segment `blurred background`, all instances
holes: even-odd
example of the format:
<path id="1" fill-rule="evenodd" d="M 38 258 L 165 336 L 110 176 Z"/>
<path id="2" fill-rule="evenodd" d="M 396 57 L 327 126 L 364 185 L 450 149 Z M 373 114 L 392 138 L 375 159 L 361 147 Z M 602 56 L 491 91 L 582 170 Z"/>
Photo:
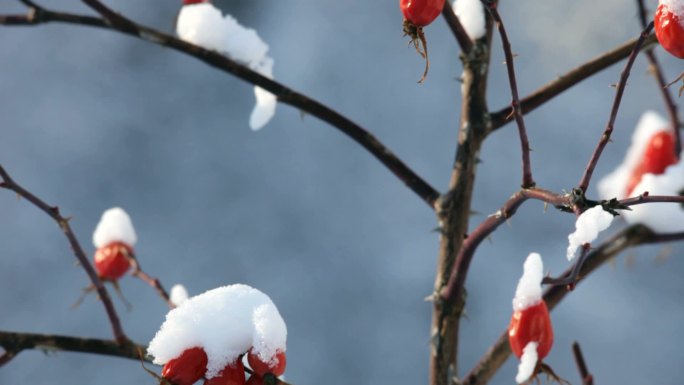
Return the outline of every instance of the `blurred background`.
<path id="1" fill-rule="evenodd" d="M 434 213 L 370 155 L 331 126 L 282 104 L 273 120 L 259 132 L 251 132 L 247 124 L 254 101 L 252 86 L 183 54 L 112 32 L 69 25 L 51 25 L 0 28 L 0 162 L 18 182 L 74 219 L 71 223 L 83 246 L 93 255 L 92 232 L 103 210 L 118 205 L 129 211 L 140 238 L 136 250 L 144 269 L 169 287 L 182 282 L 193 295 L 221 285 L 241 282 L 270 294 L 289 326 L 287 379 L 294 384 L 426 384 L 431 305 L 423 299 L 432 292 L 438 244 Z M 269 45 L 277 80 L 336 109 L 372 132 L 417 172 L 443 192 L 449 180 L 460 110 L 459 49 L 441 17 L 426 29 L 432 65 L 425 84 L 417 85 L 424 64 L 403 36 L 398 1 L 224 0 L 215 4 L 258 32 Z M 547 362 L 564 378 L 580 384 L 569 345 L 579 340 L 597 383 L 680 383 L 683 374 L 681 338 L 684 321 L 682 245 L 667 246 L 670 258 L 658 258 L 663 246 L 633 249 L 580 285 L 552 314 L 557 339 Z M 0 193 L 0 330 L 112 338 L 102 306 L 91 296 L 76 310 L 70 308 L 88 282 L 58 227 L 43 213 L 6 191 Z M 617 1 L 502 0 L 500 8 L 512 41 L 521 95 L 527 94 L 584 61 L 639 35 L 636 4 Z M 567 235 L 574 229 L 574 218 L 531 201 L 478 250 L 468 281 L 467 319 L 462 324 L 460 371 L 467 371 L 506 328 L 511 314 L 511 299 L 527 253 L 541 252 L 549 272 L 556 275 L 566 268 Z M 622 63 L 600 73 L 527 116 L 535 178 L 540 186 L 559 192 L 575 186 L 607 120 Z M 136 361 L 82 354 L 26 351 L 0 370 L 0 384 L 155 384 Z M 512 124 L 492 135 L 484 145 L 478 172 L 471 228 L 493 212 L 520 186 L 520 158 L 517 131 Z M 620 163 L 637 120 L 647 108 L 665 113 L 658 88 L 641 56 L 632 72 L 613 135 L 595 174 L 600 177 Z M 134 307 L 130 312 L 115 298 L 127 334 L 146 345 L 164 319 L 167 307 L 146 284 L 126 276 L 120 285 Z M 181 2 L 122 0 L 109 4 L 139 22 L 170 33 Z M 495 38 L 489 90 L 490 109 L 498 110 L 511 101 L 499 39 Z M 43 1 L 51 9 L 89 13 L 77 0 Z M 657 48 L 668 80 L 680 73 L 683 65 Z M 512 384 L 517 363 L 510 359 L 492 383 Z M 1 2 L 0 13 L 25 12 L 16 1 Z M 616 223 L 603 236 L 619 231 Z"/>

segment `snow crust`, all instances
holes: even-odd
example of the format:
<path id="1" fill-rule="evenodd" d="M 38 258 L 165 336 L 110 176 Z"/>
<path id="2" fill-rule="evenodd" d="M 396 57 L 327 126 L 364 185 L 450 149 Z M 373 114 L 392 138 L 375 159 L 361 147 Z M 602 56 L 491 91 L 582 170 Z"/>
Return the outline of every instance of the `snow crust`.
<path id="1" fill-rule="evenodd" d="M 93 236 L 93 244 L 98 248 L 105 246 L 110 243 L 117 241 L 125 244 L 132 248 L 137 241 L 137 236 L 129 216 L 124 210 L 118 207 L 114 207 L 105 211 L 95 229 Z"/>
<path id="2" fill-rule="evenodd" d="M 667 9 L 675 15 L 679 17 L 680 24 L 684 23 L 684 0 L 660 0 L 659 3 L 664 5 Z"/>
<path id="3" fill-rule="evenodd" d="M 518 368 L 518 372 L 515 379 L 518 384 L 521 384 L 527 381 L 534 373 L 537 364 L 538 358 L 537 350 L 538 344 L 537 342 L 529 342 L 525 347 L 522 354 Z"/>
<path id="4" fill-rule="evenodd" d="M 523 274 L 518 283 L 513 301 L 513 311 L 520 311 L 537 304 L 542 300 L 542 291 L 541 282 L 543 278 L 543 262 L 539 253 L 530 253 L 527 258 L 523 266 L 524 270 Z"/>
<path id="5" fill-rule="evenodd" d="M 601 179 L 598 184 L 599 196 L 603 199 L 610 199 L 614 198 L 621 199 L 626 198 L 626 191 L 628 182 L 632 172 L 638 164 L 651 137 L 661 131 L 667 131 L 670 123 L 654 111 L 646 111 L 641 117 L 633 134 L 631 144 L 622 163 L 611 173 Z"/>
<path id="6" fill-rule="evenodd" d="M 176 29 L 177 34 L 181 39 L 225 55 L 247 66 L 251 69 L 270 79 L 273 79 L 273 68 L 274 60 L 267 55 L 269 47 L 258 35 L 254 29 L 243 27 L 235 18 L 228 14 L 224 16 L 219 9 L 207 2 L 183 6 L 179 14 Z M 274 115 L 277 102 L 274 94 L 255 86 L 256 105 L 250 116 L 250 129 L 258 130 L 268 123 Z"/>
<path id="7" fill-rule="evenodd" d="M 453 9 L 471 40 L 476 40 L 483 37 L 486 33 L 484 7 L 480 0 L 455 0 L 453 3 Z"/>
<path id="8" fill-rule="evenodd" d="M 621 199 L 626 198 L 626 187 L 633 170 L 637 165 L 651 137 L 658 133 L 669 129 L 669 122 L 655 112 L 647 111 L 641 117 L 633 134 L 631 144 L 622 163 L 613 172 L 601 179 L 598 185 L 599 195 L 602 199 L 616 198 Z M 630 224 L 642 223 L 657 232 L 675 232 L 684 231 L 684 209 L 677 203 L 649 203 L 630 207 L 632 211 L 624 210 L 620 211 L 621 216 Z M 684 165 L 681 160 L 677 164 L 669 166 L 662 175 L 645 174 L 640 182 L 634 189 L 632 195 L 636 195 L 647 192 L 651 195 L 678 195 L 684 188 Z M 684 3 L 684 0 L 680 0 L 676 3 Z M 680 158 L 684 158 L 684 151 Z"/>
<path id="9" fill-rule="evenodd" d="M 171 288 L 170 295 L 170 300 L 175 306 L 179 306 L 188 299 L 189 295 L 185 287 L 180 284 L 176 284 Z"/>
<path id="10" fill-rule="evenodd" d="M 586 243 L 590 243 L 595 240 L 600 232 L 605 230 L 609 227 L 613 220 L 613 215 L 605 210 L 599 205 L 591 208 L 582 213 L 578 218 L 575 224 L 576 230 L 568 236 L 569 243 L 566 254 L 568 261 L 574 259 L 577 249 Z"/>
<path id="11" fill-rule="evenodd" d="M 275 362 L 276 351 L 286 351 L 286 343 L 287 331 L 286 326 L 276 307 L 268 296 L 255 288 L 240 283 L 213 289 L 189 299 L 168 313 L 165 321 L 150 343 L 147 352 L 154 357 L 154 363 L 161 365 L 179 356 L 184 350 L 195 347 L 203 347 L 208 357 L 206 378 L 215 377 L 224 367 L 252 348 L 263 362 Z"/>
<path id="12" fill-rule="evenodd" d="M 658 233 L 680 232 L 684 231 L 684 208 L 678 203 L 649 203 L 631 206 L 632 211 L 622 211 L 621 213 L 627 222 L 631 224 L 642 223 Z M 643 176 L 641 182 L 635 187 L 634 194 L 640 194 L 646 191 L 651 195 L 667 195 L 674 196 L 679 195 L 684 188 L 684 162 L 680 162 L 667 168 L 664 174 L 659 175 L 647 174 Z"/>

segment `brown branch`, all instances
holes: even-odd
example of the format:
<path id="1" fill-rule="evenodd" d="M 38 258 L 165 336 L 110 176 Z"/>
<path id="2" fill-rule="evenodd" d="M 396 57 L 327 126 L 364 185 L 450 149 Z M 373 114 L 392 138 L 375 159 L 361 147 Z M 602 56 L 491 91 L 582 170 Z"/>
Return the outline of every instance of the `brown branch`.
<path id="1" fill-rule="evenodd" d="M 12 352 L 16 355 L 22 351 L 35 349 L 42 350 L 53 350 L 86 353 L 104 355 L 137 360 L 141 359 L 139 352 L 145 352 L 147 347 L 128 341 L 124 344 L 111 340 L 96 339 L 32 333 L 18 333 L 14 332 L 0 331 L 0 345 L 8 352 Z M 146 361 L 151 362 L 148 357 L 141 357 Z"/>
<path id="2" fill-rule="evenodd" d="M 69 219 L 62 216 L 57 206 L 50 206 L 22 187 L 13 180 L 0 164 L 0 177 L 2 180 L 0 187 L 13 191 L 50 216 L 58 225 L 66 237 L 70 244 L 74 254 L 88 276 L 91 282 L 96 289 L 104 307 L 110 322 L 114 336 L 117 342 L 124 345 L 128 340 L 123 330 L 118 316 L 108 292 L 89 261 L 72 230 L 69 224 Z"/>
<path id="3" fill-rule="evenodd" d="M 107 20 L 94 17 L 52 11 L 44 8 L 35 8 L 26 14 L 23 20 L 19 20 L 16 15 L 0 16 L 0 25 L 35 25 L 51 22 L 60 22 L 114 30 L 124 34 L 184 53 L 222 71 L 233 75 L 247 82 L 260 87 L 274 94 L 280 102 L 290 105 L 308 113 L 326 122 L 346 135 L 363 147 L 377 159 L 419 197 L 432 208 L 440 195 L 438 191 L 405 164 L 390 150 L 372 134 L 351 120 L 323 104 L 262 75 L 235 61 L 217 52 L 205 49 L 148 27 L 135 23 L 112 11 L 95 1 L 87 1 L 107 16 Z"/>
<path id="4" fill-rule="evenodd" d="M 583 281 L 590 273 L 594 271 L 604 263 L 628 248 L 644 244 L 660 243 L 684 240 L 684 233 L 656 234 L 643 225 L 634 225 L 624 229 L 589 253 L 585 263 L 581 269 L 579 282 Z M 511 353 L 508 341 L 508 333 L 504 332 L 490 348 L 461 383 L 465 385 L 486 384 L 500 368 L 504 363 Z M 550 310 L 554 309 L 569 292 L 562 286 L 552 286 L 544 292 L 544 299 Z M 563 274 L 568 277 L 572 272 L 572 266 Z"/>
<path id="5" fill-rule="evenodd" d="M 580 376 L 583 385 L 593 385 L 593 375 L 589 372 L 581 350 L 580 346 L 577 342 L 573 342 L 572 347 L 573 354 Z"/>
<path id="6" fill-rule="evenodd" d="M 511 104 L 514 117 L 518 128 L 521 145 L 522 155 L 522 183 L 521 187 L 525 189 L 533 187 L 535 184 L 532 174 L 530 156 L 530 147 L 518 93 L 517 83 L 515 74 L 514 61 L 511 45 L 502 20 L 498 12 L 496 3 L 484 0 L 486 7 L 492 16 L 499 32 L 502 42 L 512 99 Z"/>
<path id="7" fill-rule="evenodd" d="M 648 194 L 648 191 L 638 196 L 617 201 L 619 204 L 625 206 L 630 206 L 642 204 L 647 203 L 680 203 L 684 204 L 684 196 L 653 196 Z"/>
<path id="8" fill-rule="evenodd" d="M 542 189 L 533 188 L 520 190 L 508 199 L 500 210 L 489 216 L 468 235 L 459 252 L 448 282 L 440 294 L 440 300 L 449 303 L 455 301 L 464 294 L 465 283 L 469 266 L 476 251 L 480 244 L 496 230 L 500 225 L 504 223 L 514 215 L 522 204 L 529 199 L 539 200 L 565 209 L 564 211 L 571 211 L 571 207 L 573 203 L 572 196 L 567 194 L 561 195 Z"/>
<path id="9" fill-rule="evenodd" d="M 669 90 L 667 82 L 666 82 L 663 70 L 658 61 L 653 49 L 649 49 L 644 52 L 650 64 L 650 69 L 657 82 L 666 107 L 675 137 L 675 155 L 678 160 L 682 150 L 681 141 L 681 134 L 680 129 L 681 125 L 678 118 L 677 107 Z M 637 0 L 639 18 L 642 28 L 646 28 L 647 24 L 647 15 L 648 13 L 643 0 Z"/>
<path id="10" fill-rule="evenodd" d="M 464 28 L 459 19 L 455 14 L 452 6 L 450 1 L 445 1 L 444 6 L 442 11 L 442 15 L 450 29 L 454 35 L 463 53 L 467 53 L 472 50 L 473 44 L 470 38 Z"/>
<path id="11" fill-rule="evenodd" d="M 629 56 L 638 40 L 634 39 L 581 65 L 561 76 L 557 79 L 543 86 L 521 100 L 520 105 L 524 115 L 544 104 L 563 92 L 593 75 L 615 64 Z M 501 128 L 509 122 L 513 120 L 513 111 L 511 107 L 507 107 L 491 114 L 492 128 L 494 130 Z M 651 34 L 644 41 L 641 49 L 647 49 L 658 43 L 655 35 Z"/>
<path id="12" fill-rule="evenodd" d="M 478 39 L 469 52 L 461 55 L 463 66 L 463 82 L 461 86 L 461 114 L 457 134 L 457 149 L 450 180 L 448 192 L 437 201 L 437 218 L 441 230 L 439 250 L 434 288 L 435 298 L 439 295 L 448 281 L 458 252 L 462 245 L 464 235 L 467 230 L 479 152 L 483 142 L 490 131 L 490 125 L 486 94 L 493 23 L 490 16 L 486 14 L 486 38 Z M 438 300 L 434 300 L 430 333 L 431 339 L 429 374 L 429 385 L 449 385 L 458 373 L 458 355 L 459 325 L 465 302 L 465 297 L 451 305 Z"/>
<path id="13" fill-rule="evenodd" d="M 651 22 L 642 32 L 636 42 L 622 72 L 618 83 L 615 98 L 611 110 L 609 119 L 603 134 L 598 144 L 587 165 L 584 173 L 579 183 L 578 188 L 585 193 L 589 185 L 593 172 L 604 149 L 610 139 L 621 101 L 632 66 L 638 54 L 643 43 L 650 33 L 653 28 L 653 22 Z"/>

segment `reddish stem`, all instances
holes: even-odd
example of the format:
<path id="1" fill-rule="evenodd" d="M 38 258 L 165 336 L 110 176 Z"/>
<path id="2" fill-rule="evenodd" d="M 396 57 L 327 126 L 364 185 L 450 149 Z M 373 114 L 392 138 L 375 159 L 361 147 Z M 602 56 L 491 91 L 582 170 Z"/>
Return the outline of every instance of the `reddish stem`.
<path id="1" fill-rule="evenodd" d="M 653 28 L 654 23 L 652 21 L 641 33 L 639 38 L 634 46 L 625 66 L 620 76 L 614 101 L 611 110 L 609 119 L 603 134 L 586 167 L 583 175 L 579 183 L 578 187 L 582 192 L 586 193 L 588 187 L 594 170 L 598 162 L 603 150 L 609 141 L 614 128 L 614 124 L 631 69 L 636 58 L 645 39 L 649 36 L 650 32 Z"/>

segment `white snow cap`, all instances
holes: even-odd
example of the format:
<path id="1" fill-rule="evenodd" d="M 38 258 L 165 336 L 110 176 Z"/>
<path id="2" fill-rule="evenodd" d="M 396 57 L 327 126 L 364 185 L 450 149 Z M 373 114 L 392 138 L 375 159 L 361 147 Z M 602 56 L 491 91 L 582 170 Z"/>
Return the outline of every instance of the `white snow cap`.
<path id="1" fill-rule="evenodd" d="M 537 304 L 542 301 L 542 291 L 541 282 L 543 278 L 543 262 L 539 253 L 530 253 L 527 258 L 524 264 L 524 272 L 518 283 L 513 301 L 513 311 L 520 311 Z"/>
<path id="2" fill-rule="evenodd" d="M 524 347 L 523 351 L 518 368 L 518 372 L 515 379 L 518 384 L 521 384 L 527 381 L 534 373 L 537 364 L 538 358 L 537 350 L 538 342 L 530 342 Z"/>
<path id="3" fill-rule="evenodd" d="M 663 5 L 671 12 L 675 15 L 679 17 L 680 24 L 684 25 L 684 0 L 660 0 L 658 3 Z"/>
<path id="4" fill-rule="evenodd" d="M 684 231 L 684 209 L 680 203 L 647 203 L 638 205 L 630 206 L 632 211 L 621 211 L 622 215 L 628 223 L 632 224 L 641 223 L 647 226 L 654 231 L 659 233 L 680 232 Z M 684 188 L 684 163 L 680 160 L 677 164 L 670 166 L 666 169 L 664 174 L 659 175 L 647 174 L 643 176 L 641 182 L 634 188 L 634 194 L 640 194 L 646 191 L 651 195 L 664 195 L 675 196 L 680 194 Z"/>
<path id="5" fill-rule="evenodd" d="M 566 254 L 568 261 L 574 259 L 577 249 L 586 243 L 590 243 L 597 238 L 599 233 L 607 229 L 613 221 L 613 215 L 604 210 L 599 204 L 583 212 L 577 219 L 575 224 L 576 230 L 568 236 L 569 243 Z"/>
<path id="6" fill-rule="evenodd" d="M 455 0 L 453 3 L 453 9 L 456 15 L 463 26 L 470 39 L 474 41 L 484 36 L 486 31 L 485 24 L 485 20 L 484 7 L 480 0 Z"/>
<path id="7" fill-rule="evenodd" d="M 615 171 L 601 179 L 598 185 L 599 195 L 602 199 L 625 198 L 627 185 L 632 172 L 639 162 L 651 137 L 660 132 L 669 130 L 670 123 L 653 111 L 647 111 L 642 116 L 632 137 L 632 141 L 623 162 Z M 675 232 L 684 231 L 684 211 L 680 205 L 675 203 L 650 203 L 631 206 L 632 211 L 624 210 L 620 211 L 621 216 L 630 224 L 642 223 L 657 232 Z M 684 165 L 681 160 L 677 164 L 669 166 L 662 175 L 645 174 L 638 185 L 633 189 L 632 196 L 647 192 L 651 195 L 678 195 L 684 188 Z M 684 151 L 680 158 L 684 158 Z"/>
<path id="8" fill-rule="evenodd" d="M 95 247 L 99 248 L 116 241 L 121 242 L 132 248 L 137 241 L 137 236 L 129 216 L 122 208 L 116 207 L 106 210 L 103 214 L 93 233 L 93 243 Z"/>
<path id="9" fill-rule="evenodd" d="M 170 295 L 170 300 L 175 306 L 179 306 L 188 299 L 188 292 L 184 286 L 180 284 L 176 284 L 171 288 Z"/>
<path id="10" fill-rule="evenodd" d="M 621 199 L 626 198 L 626 188 L 633 171 L 639 163 L 647 145 L 652 137 L 659 132 L 669 130 L 669 123 L 657 113 L 653 111 L 646 111 L 641 117 L 633 134 L 631 144 L 622 163 L 611 173 L 600 180 L 598 186 L 599 196 L 603 199 L 608 200 L 614 198 Z"/>
<path id="11" fill-rule="evenodd" d="M 286 326 L 276 307 L 267 295 L 258 290 L 244 284 L 234 284 L 213 289 L 189 299 L 168 313 L 165 321 L 149 345 L 148 351 L 154 358 L 154 363 L 161 365 L 181 355 L 184 350 L 202 346 L 208 357 L 206 378 L 215 377 L 228 363 L 232 363 L 242 354 L 246 353 L 251 348 L 263 362 L 273 362 L 277 351 L 286 351 L 286 341 L 287 331 Z"/>
<path id="12" fill-rule="evenodd" d="M 230 15 L 223 16 L 220 10 L 210 2 L 186 5 L 182 7 L 178 17 L 176 28 L 177 35 L 183 40 L 223 54 L 245 65 L 264 76 L 273 79 L 273 59 L 266 55 L 269 47 L 258 35 L 254 29 L 244 27 L 234 18 Z M 276 99 L 274 95 L 263 89 L 255 86 L 255 93 L 257 102 L 250 118 L 250 129 L 258 130 L 268 123 L 275 113 Z"/>

